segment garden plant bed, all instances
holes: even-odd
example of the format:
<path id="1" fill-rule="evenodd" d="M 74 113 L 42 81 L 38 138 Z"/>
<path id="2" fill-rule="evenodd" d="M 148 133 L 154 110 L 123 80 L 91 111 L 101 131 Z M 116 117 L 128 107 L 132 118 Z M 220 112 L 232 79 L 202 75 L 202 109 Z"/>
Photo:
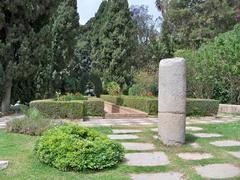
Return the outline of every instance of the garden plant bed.
<path id="1" fill-rule="evenodd" d="M 23 135 L 7 133 L 3 130 L 0 130 L 1 139 L 0 140 L 0 160 L 5 160 L 9 161 L 9 166 L 6 170 L 0 171 L 0 179 L 15 179 L 20 180 L 31 179 L 31 177 L 37 177 L 40 179 L 80 179 L 103 180 L 130 180 L 133 175 L 139 177 L 161 177 L 168 174 L 171 175 L 178 174 L 183 178 L 200 180 L 205 178 L 197 174 L 197 168 L 209 165 L 216 164 L 220 167 L 229 164 L 230 168 L 235 168 L 236 176 L 231 178 L 231 180 L 237 180 L 240 178 L 237 174 L 240 166 L 239 159 L 228 153 L 240 151 L 240 146 L 220 147 L 209 144 L 214 141 L 227 140 L 231 140 L 240 141 L 240 125 L 239 121 L 223 124 L 196 124 L 195 127 L 201 127 L 204 133 L 217 133 L 222 135 L 222 137 L 214 138 L 198 138 L 191 135 L 195 132 L 187 131 L 187 140 L 186 144 L 180 147 L 172 148 L 163 146 L 159 140 L 152 137 L 158 133 L 150 130 L 157 127 L 156 125 L 146 126 L 133 125 L 129 126 L 122 126 L 100 127 L 92 128 L 107 135 L 112 134 L 114 129 L 131 130 L 140 130 L 133 133 L 140 138 L 131 140 L 117 140 L 118 142 L 125 143 L 146 143 L 151 144 L 155 147 L 152 151 L 151 149 L 142 151 L 134 150 L 127 150 L 126 154 L 133 153 L 140 153 L 153 154 L 150 152 L 163 152 L 167 157 L 169 161 L 169 164 L 158 166 L 130 166 L 126 161 L 113 168 L 98 172 L 94 171 L 76 172 L 63 172 L 44 164 L 40 163 L 33 152 L 34 145 L 38 137 L 34 137 Z M 210 153 L 213 157 L 208 159 L 198 160 L 185 160 L 178 157 L 178 153 Z M 196 143 L 200 146 L 197 148 L 193 148 L 190 143 Z"/>

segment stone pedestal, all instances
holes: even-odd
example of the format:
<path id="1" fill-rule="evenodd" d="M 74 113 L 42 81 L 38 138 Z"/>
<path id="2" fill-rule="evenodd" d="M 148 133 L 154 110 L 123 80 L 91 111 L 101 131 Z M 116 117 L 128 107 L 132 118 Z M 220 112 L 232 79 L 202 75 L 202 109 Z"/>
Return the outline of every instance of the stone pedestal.
<path id="1" fill-rule="evenodd" d="M 160 62 L 159 73 L 159 90 L 158 105 L 159 127 L 159 137 L 162 142 L 166 145 L 179 145 L 185 143 L 185 135 L 186 113 L 186 64 L 184 58 L 174 58 L 170 59 L 165 59 Z"/>

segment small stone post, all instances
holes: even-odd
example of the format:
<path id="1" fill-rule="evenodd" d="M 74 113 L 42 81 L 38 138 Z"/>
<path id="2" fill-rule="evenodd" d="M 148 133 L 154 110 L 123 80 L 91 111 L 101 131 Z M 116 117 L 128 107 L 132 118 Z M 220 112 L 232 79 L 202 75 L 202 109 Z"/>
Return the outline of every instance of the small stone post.
<path id="1" fill-rule="evenodd" d="M 162 142 L 166 145 L 180 145 L 185 143 L 185 135 L 186 113 L 186 64 L 184 58 L 174 58 L 170 59 L 165 59 L 160 62 L 159 73 L 159 86 L 158 107 L 159 129 L 159 137 Z"/>

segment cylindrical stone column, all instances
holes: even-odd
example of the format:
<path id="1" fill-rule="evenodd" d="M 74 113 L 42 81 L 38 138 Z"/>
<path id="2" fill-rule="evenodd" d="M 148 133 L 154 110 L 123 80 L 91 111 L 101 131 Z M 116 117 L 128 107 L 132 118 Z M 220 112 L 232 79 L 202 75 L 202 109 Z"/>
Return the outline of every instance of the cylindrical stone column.
<path id="1" fill-rule="evenodd" d="M 186 113 L 186 64 L 184 58 L 174 58 L 170 59 L 165 59 L 160 62 L 159 71 L 159 86 L 158 107 L 159 129 L 159 137 L 162 142 L 166 145 L 180 145 L 185 143 L 185 135 Z"/>

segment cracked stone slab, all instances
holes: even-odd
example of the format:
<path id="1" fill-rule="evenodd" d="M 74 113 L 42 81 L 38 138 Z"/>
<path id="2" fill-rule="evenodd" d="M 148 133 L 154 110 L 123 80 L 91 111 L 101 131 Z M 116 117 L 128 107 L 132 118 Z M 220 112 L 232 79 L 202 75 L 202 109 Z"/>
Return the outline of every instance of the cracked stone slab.
<path id="1" fill-rule="evenodd" d="M 122 143 L 122 144 L 126 150 L 132 150 L 141 151 L 150 150 L 154 150 L 155 148 L 153 144 L 147 143 Z"/>
<path id="2" fill-rule="evenodd" d="M 200 131 L 204 129 L 200 127 L 198 127 L 192 126 L 188 126 L 187 125 L 186 130 L 193 131 Z"/>
<path id="3" fill-rule="evenodd" d="M 7 168 L 8 166 L 8 161 L 0 161 L 0 170 L 3 170 Z"/>
<path id="4" fill-rule="evenodd" d="M 139 136 L 135 135 L 121 134 L 123 135 L 108 135 L 108 139 L 109 138 L 113 140 L 120 140 L 135 139 L 139 139 Z"/>
<path id="5" fill-rule="evenodd" d="M 237 158 L 240 158 L 240 151 L 236 152 L 228 152 L 228 153 Z"/>
<path id="6" fill-rule="evenodd" d="M 176 155 L 182 159 L 187 160 L 200 160 L 212 158 L 214 157 L 209 153 L 180 153 Z"/>
<path id="7" fill-rule="evenodd" d="M 134 174 L 130 174 L 131 179 L 134 180 L 162 180 L 160 179 L 165 180 L 182 180 L 184 175 L 180 173 L 176 172 L 169 172 L 167 173 L 150 173 Z"/>
<path id="8" fill-rule="evenodd" d="M 164 152 L 152 152 L 150 153 L 129 153 L 125 155 L 126 163 L 127 165 L 134 166 L 157 166 L 168 165 L 170 163 L 167 156 Z"/>
<path id="9" fill-rule="evenodd" d="M 196 133 L 192 135 L 196 136 L 194 137 L 205 138 L 211 138 L 222 137 L 222 135 L 221 134 L 211 133 Z"/>
<path id="10" fill-rule="evenodd" d="M 227 147 L 236 146 L 240 146 L 240 141 L 230 140 L 224 140 L 220 141 L 216 141 L 209 143 L 215 146 L 222 147 Z"/>
<path id="11" fill-rule="evenodd" d="M 143 130 L 130 129 L 114 129 L 112 130 L 113 134 L 126 134 L 141 133 L 142 131 Z"/>
<path id="12" fill-rule="evenodd" d="M 196 170 L 199 175 L 205 178 L 222 179 L 229 178 L 240 177 L 240 168 L 237 167 L 231 164 L 209 164 L 211 165 L 201 166 L 195 167 Z"/>

